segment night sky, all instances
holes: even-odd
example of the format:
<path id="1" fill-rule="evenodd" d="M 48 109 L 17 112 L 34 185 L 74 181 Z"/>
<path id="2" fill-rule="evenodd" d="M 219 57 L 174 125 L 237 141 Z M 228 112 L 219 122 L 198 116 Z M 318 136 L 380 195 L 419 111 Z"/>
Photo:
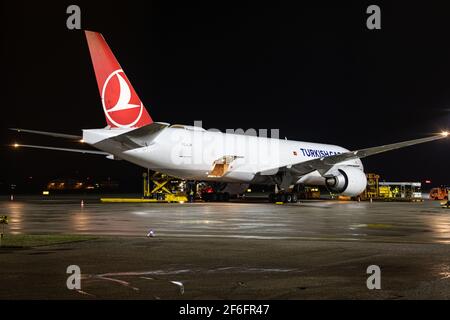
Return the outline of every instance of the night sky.
<path id="1" fill-rule="evenodd" d="M 351 149 L 356 149 L 424 137 L 450 127 L 450 7 L 443 2 L 375 1 L 346 1 L 297 5 L 259 2 L 248 3 L 223 1 L 210 4 L 189 2 L 151 1 L 70 1 L 2 1 L 1 15 L 3 84 L 1 92 L 0 143 L 0 185 L 20 184 L 31 176 L 36 184 L 60 177 L 114 178 L 131 189 L 139 189 L 142 169 L 127 162 L 106 160 L 101 156 L 38 150 L 13 150 L 5 145 L 15 142 L 79 148 L 77 144 L 63 140 L 9 132 L 6 128 L 13 127 L 78 134 L 82 128 L 100 128 L 106 125 L 84 34 L 66 29 L 66 7 L 71 4 L 80 5 L 82 13 L 82 28 L 102 32 L 130 80 L 155 121 L 188 124 L 201 119 L 205 128 L 279 128 L 282 138 L 336 144 Z M 363 159 L 367 172 L 378 172 L 385 180 L 432 181 L 433 185 L 450 184 L 450 141 L 441 140 Z M 366 9 L 369 4 L 379 4 L 382 14 L 382 30 L 368 30 Z"/>

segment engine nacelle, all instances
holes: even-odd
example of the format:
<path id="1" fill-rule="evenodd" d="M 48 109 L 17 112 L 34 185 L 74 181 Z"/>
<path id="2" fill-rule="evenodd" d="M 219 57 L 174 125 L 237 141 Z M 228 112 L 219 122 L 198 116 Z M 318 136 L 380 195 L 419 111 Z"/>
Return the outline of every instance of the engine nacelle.
<path id="1" fill-rule="evenodd" d="M 367 185 L 367 179 L 365 173 L 361 170 L 357 168 L 348 166 L 343 166 L 338 168 L 335 174 L 325 176 L 325 184 L 330 191 L 341 194 L 347 196 L 356 196 L 362 193 L 365 189 Z"/>

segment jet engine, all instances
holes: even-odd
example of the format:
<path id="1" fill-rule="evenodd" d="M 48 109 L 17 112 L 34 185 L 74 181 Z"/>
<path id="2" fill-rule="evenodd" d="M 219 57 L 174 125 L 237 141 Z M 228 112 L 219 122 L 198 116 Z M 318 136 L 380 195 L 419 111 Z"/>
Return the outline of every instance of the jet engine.
<path id="1" fill-rule="evenodd" d="M 344 166 L 337 168 L 336 172 L 329 175 L 325 175 L 325 184 L 331 192 L 338 193 L 347 196 L 356 196 L 360 194 L 365 190 L 367 183 L 367 179 L 365 173 L 361 170 L 357 168 L 348 166 Z"/>

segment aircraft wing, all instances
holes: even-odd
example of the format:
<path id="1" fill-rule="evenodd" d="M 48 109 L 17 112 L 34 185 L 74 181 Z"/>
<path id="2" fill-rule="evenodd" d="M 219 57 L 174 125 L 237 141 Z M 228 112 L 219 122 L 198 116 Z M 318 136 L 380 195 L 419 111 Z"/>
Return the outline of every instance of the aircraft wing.
<path id="1" fill-rule="evenodd" d="M 53 137 L 69 139 L 78 140 L 82 140 L 82 137 L 77 135 L 72 135 L 63 133 L 59 133 L 42 131 L 32 130 L 28 129 L 14 128 L 9 128 L 10 130 L 18 132 L 22 132 L 35 134 L 49 136 Z"/>
<path id="2" fill-rule="evenodd" d="M 19 148 L 23 147 L 28 148 L 43 149 L 48 150 L 63 151 L 80 153 L 87 154 L 94 154 L 98 155 L 111 156 L 111 154 L 106 152 L 94 150 L 80 149 L 62 148 L 46 146 L 33 145 L 17 144 L 16 144 L 11 145 L 15 148 Z"/>
<path id="3" fill-rule="evenodd" d="M 304 175 L 317 170 L 319 173 L 323 174 L 333 167 L 335 165 L 349 160 L 368 157 L 369 156 L 381 153 L 414 145 L 428 142 L 445 138 L 449 135 L 446 131 L 441 134 L 425 138 L 418 139 L 385 145 L 352 151 L 346 152 L 341 154 L 318 158 L 284 167 L 278 168 L 278 170 L 287 171 L 293 176 L 300 177 Z M 271 170 L 265 172 L 269 172 L 274 170 Z M 263 172 L 259 174 L 265 174 Z"/>

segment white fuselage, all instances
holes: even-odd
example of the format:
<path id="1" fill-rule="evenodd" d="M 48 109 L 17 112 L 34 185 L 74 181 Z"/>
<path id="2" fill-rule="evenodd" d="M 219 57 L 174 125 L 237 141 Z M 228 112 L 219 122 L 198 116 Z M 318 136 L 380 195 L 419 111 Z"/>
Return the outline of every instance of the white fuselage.
<path id="1" fill-rule="evenodd" d="M 289 166 L 317 158 L 347 152 L 347 149 L 334 145 L 277 139 L 237 134 L 208 131 L 198 127 L 186 126 L 174 126 L 165 128 L 145 146 L 137 148 L 128 149 L 119 143 L 107 139 L 128 131 L 131 129 L 97 129 L 83 130 L 83 141 L 103 151 L 113 154 L 115 158 L 125 160 L 146 168 L 184 179 L 189 180 L 231 182 L 244 183 L 270 183 L 268 176 L 273 175 L 279 167 Z M 316 170 L 301 177 L 294 183 L 324 185 L 324 178 Z M 226 173 L 221 176 L 211 176 L 215 162 L 219 161 L 227 156 L 229 160 Z M 339 164 L 353 166 L 364 170 L 360 158 Z"/>

